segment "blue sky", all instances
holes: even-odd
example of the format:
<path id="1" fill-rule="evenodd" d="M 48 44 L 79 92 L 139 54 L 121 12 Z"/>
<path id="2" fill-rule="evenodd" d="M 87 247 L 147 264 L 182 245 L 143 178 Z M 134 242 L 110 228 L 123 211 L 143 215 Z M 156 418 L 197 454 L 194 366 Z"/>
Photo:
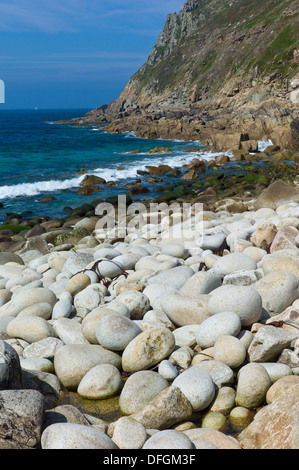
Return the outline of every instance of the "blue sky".
<path id="1" fill-rule="evenodd" d="M 93 108 L 117 98 L 130 78 L 145 61 L 163 26 L 168 13 L 179 12 L 185 0 L 4 0 L 0 0 L 0 79 L 4 80 L 6 104 L 0 104 L 0 109 L 30 109 L 36 106 L 40 108 Z"/>

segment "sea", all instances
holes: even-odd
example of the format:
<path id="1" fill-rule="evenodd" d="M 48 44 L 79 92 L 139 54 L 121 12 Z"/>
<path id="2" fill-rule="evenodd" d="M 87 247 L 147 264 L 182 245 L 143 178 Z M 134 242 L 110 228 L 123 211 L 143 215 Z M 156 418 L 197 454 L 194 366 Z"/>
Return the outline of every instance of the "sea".
<path id="1" fill-rule="evenodd" d="M 15 213 L 30 217 L 34 216 L 56 218 L 65 217 L 67 208 L 75 208 L 83 204 L 106 198 L 113 195 L 126 193 L 128 183 L 133 183 L 138 177 L 149 190 L 146 194 L 138 194 L 139 199 L 156 197 L 157 185 L 147 183 L 147 176 L 140 176 L 137 171 L 146 169 L 147 165 L 157 166 L 162 163 L 181 169 L 195 158 L 193 148 L 200 148 L 199 157 L 208 161 L 221 154 L 207 151 L 200 142 L 162 139 L 152 140 L 135 137 L 134 131 L 117 134 L 108 134 L 105 130 L 93 125 L 87 126 L 76 126 L 69 124 L 56 124 L 55 121 L 66 120 L 84 116 L 89 109 L 53 109 L 49 110 L 34 109 L 30 110 L 0 110 L 0 221 L 5 220 L 9 214 Z M 81 195 L 77 193 L 86 174 L 102 177 L 108 182 L 115 182 L 115 186 L 102 185 L 101 189 L 89 195 Z M 169 147 L 172 153 L 158 154 L 147 154 L 156 147 Z M 174 177 L 164 176 L 162 182 L 171 184 Z M 54 200 L 47 202 L 39 201 L 46 196 L 54 196 Z M 263 148 L 272 142 L 261 142 Z"/>

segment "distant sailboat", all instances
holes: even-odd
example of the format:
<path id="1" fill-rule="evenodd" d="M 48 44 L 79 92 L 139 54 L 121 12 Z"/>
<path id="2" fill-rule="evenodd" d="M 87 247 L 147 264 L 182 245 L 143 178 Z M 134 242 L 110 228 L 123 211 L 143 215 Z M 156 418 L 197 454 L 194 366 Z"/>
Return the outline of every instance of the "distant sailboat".
<path id="1" fill-rule="evenodd" d="M 38 111 L 38 107 L 35 107 L 34 110 L 37 111 Z"/>

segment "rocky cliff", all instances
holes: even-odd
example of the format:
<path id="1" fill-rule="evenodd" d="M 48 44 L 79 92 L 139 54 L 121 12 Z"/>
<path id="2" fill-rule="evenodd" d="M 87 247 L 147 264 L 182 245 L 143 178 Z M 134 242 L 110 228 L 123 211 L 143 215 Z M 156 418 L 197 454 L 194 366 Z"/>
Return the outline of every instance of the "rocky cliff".
<path id="1" fill-rule="evenodd" d="M 257 139 L 268 138 L 282 147 L 299 150 L 299 0 L 187 0 L 179 13 L 168 14 L 164 27 L 146 62 L 133 76 L 118 99 L 89 112 L 78 122 L 108 123 L 107 132 L 135 131 L 138 136 L 149 138 L 175 138 L 199 140 L 205 144 L 218 150 L 233 148 L 251 148 Z"/>

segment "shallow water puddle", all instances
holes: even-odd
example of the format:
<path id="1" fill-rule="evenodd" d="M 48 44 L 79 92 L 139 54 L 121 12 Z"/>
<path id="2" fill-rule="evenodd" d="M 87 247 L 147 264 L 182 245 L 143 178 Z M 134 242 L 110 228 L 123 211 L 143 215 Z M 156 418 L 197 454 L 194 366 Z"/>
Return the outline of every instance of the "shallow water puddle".
<path id="1" fill-rule="evenodd" d="M 59 405 L 71 405 L 77 408 L 82 413 L 89 414 L 93 416 L 101 419 L 110 423 L 115 421 L 123 416 L 118 404 L 119 402 L 119 396 L 103 400 L 95 400 L 87 399 L 80 397 L 77 393 L 73 392 L 67 392 L 62 399 Z"/>

